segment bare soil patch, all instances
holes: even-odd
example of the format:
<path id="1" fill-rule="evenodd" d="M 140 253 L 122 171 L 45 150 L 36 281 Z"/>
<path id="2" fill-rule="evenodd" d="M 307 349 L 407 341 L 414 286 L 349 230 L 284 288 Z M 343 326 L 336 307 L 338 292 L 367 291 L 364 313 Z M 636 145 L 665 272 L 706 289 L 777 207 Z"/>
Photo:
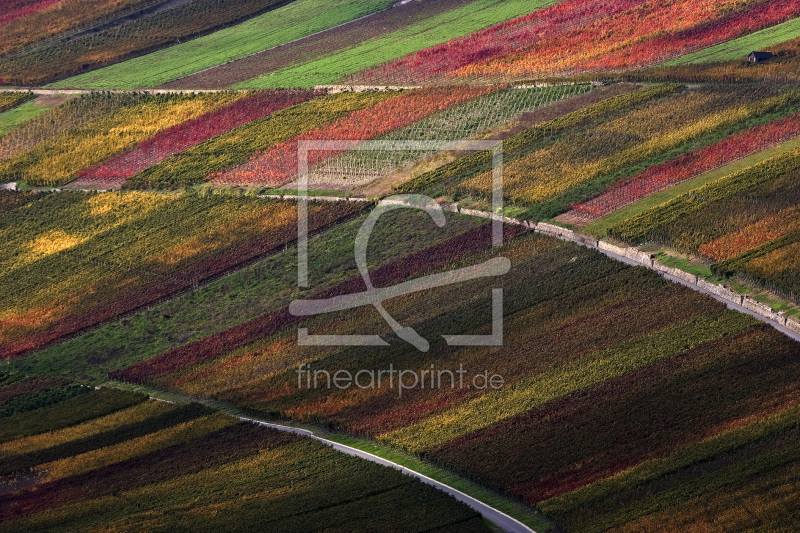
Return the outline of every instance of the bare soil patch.
<path id="1" fill-rule="evenodd" d="M 55 107 L 59 106 L 74 96 L 75 95 L 55 94 L 48 94 L 46 95 L 40 95 L 33 101 L 33 105 L 40 106 L 51 107 Z"/>

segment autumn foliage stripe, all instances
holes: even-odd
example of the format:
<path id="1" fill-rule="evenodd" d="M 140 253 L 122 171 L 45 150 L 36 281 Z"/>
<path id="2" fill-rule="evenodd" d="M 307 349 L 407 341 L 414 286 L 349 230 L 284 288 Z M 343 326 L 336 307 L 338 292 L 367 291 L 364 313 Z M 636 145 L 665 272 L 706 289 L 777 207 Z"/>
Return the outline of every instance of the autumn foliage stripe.
<path id="1" fill-rule="evenodd" d="M 110 379 L 137 383 L 152 378 L 169 374 L 217 357 L 259 338 L 267 337 L 288 327 L 302 322 L 306 318 L 293 316 L 285 307 L 279 310 L 257 318 L 214 335 L 171 350 L 155 357 L 109 374 Z M 375 270 L 370 274 L 376 285 L 394 283 L 457 258 L 486 248 L 491 241 L 491 226 L 484 225 L 452 239 Z M 324 298 L 366 290 L 361 276 L 350 279 L 322 292 L 315 298 Z M 525 230 L 514 227 L 506 227 L 507 238 Z"/>
<path id="2" fill-rule="evenodd" d="M 314 97 L 315 93 L 308 91 L 291 92 L 285 91 L 266 91 L 252 94 L 198 117 L 173 126 L 142 142 L 132 150 L 98 166 L 81 171 L 75 185 L 85 187 L 119 186 L 128 178 L 166 159 L 195 145 L 252 121 L 260 119 L 280 110 L 302 102 Z"/>
<path id="3" fill-rule="evenodd" d="M 256 154 L 243 164 L 228 170 L 211 174 L 208 178 L 215 184 L 256 184 L 277 185 L 295 179 L 297 171 L 297 143 L 301 140 L 363 140 L 372 139 L 389 132 L 409 125 L 433 114 L 447 109 L 470 99 L 479 97 L 500 89 L 496 87 L 459 87 L 455 88 L 430 88 L 407 92 L 345 116 L 330 124 L 281 143 L 263 152 Z M 334 156 L 335 152 L 316 152 L 309 153 L 309 164 L 316 165 Z"/>
<path id="4" fill-rule="evenodd" d="M 777 145 L 800 135 L 800 114 L 794 114 L 787 117 L 756 127 L 657 166 L 651 167 L 631 177 L 616 183 L 604 193 L 589 201 L 575 205 L 569 214 L 584 218 L 588 221 L 596 220 L 638 200 L 748 155 Z"/>
<path id="5" fill-rule="evenodd" d="M 742 5 L 737 0 L 716 0 L 699 4 L 690 0 L 646 2 L 642 0 L 568 0 L 531 14 L 443 44 L 429 48 L 365 72 L 361 77 L 374 83 L 404 80 L 419 82 L 466 77 L 498 79 L 565 76 L 577 73 L 612 71 L 636 68 L 659 63 L 675 57 L 780 23 L 800 15 L 800 6 L 790 2 L 779 3 L 763 0 Z"/>

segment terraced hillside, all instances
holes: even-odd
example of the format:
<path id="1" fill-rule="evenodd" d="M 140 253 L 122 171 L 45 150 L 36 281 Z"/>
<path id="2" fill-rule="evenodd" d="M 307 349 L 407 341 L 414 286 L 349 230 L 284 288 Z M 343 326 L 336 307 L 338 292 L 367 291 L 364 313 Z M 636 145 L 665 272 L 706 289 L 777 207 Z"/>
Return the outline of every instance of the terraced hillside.
<path id="1" fill-rule="evenodd" d="M 71 128 L 59 131 L 65 124 L 58 120 L 48 133 L 54 134 L 45 138 L 37 135 L 33 141 L 34 145 L 3 161 L 0 171 L 4 181 L 23 180 L 33 185 L 46 186 L 58 186 L 72 180 L 79 172 L 123 151 L 129 147 L 185 120 L 195 118 L 233 100 L 233 95 L 210 95 L 206 96 L 121 94 L 117 95 L 95 95 L 83 98 L 69 111 L 81 115 L 73 119 L 77 124 Z M 53 125 L 53 117 L 44 115 L 38 123 Z M 97 106 L 89 116 L 83 114 L 84 109 Z M 93 113 L 103 113 L 93 120 L 86 121 Z M 11 132 L 8 140 L 12 142 L 15 132 Z M 25 123 L 23 128 L 31 123 Z"/>
<path id="2" fill-rule="evenodd" d="M 648 80 L 717 81 L 750 83 L 759 82 L 796 84 L 798 77 L 798 46 L 800 40 L 796 31 L 789 34 L 777 34 L 776 39 L 772 39 L 770 33 L 764 36 L 756 34 L 742 39 L 740 44 L 736 40 L 714 49 L 709 49 L 706 54 L 700 52 L 696 55 L 687 56 L 686 61 L 676 61 L 638 72 L 630 77 Z M 776 56 L 766 63 L 754 64 L 747 61 L 745 56 L 749 51 L 737 56 L 733 54 L 747 48 L 755 48 L 772 53 Z M 796 18 L 786 23 L 786 27 L 793 27 Z"/>
<path id="3" fill-rule="evenodd" d="M 79 2 L 58 3 L 60 9 L 43 9 L 0 26 L 0 35 L 7 32 L 10 36 L 25 32 L 17 49 L 0 48 L 0 78 L 5 83 L 20 85 L 36 85 L 78 74 L 173 45 L 242 21 L 252 26 L 254 17 L 264 16 L 287 3 L 281 0 L 252 0 L 234 2 L 230 0 L 187 0 L 157 1 L 150 0 L 135 2 L 94 2 L 99 10 L 117 4 L 130 4 L 129 8 L 115 12 L 113 16 L 95 21 L 88 19 Z M 349 9 L 349 14 L 342 14 L 345 20 L 381 6 L 381 2 L 367 1 Z M 37 42 L 30 36 L 42 31 L 38 24 L 44 24 L 45 34 L 49 37 L 43 42 Z M 60 19 L 63 25 L 58 32 L 46 25 L 56 23 L 55 19 Z"/>
<path id="4" fill-rule="evenodd" d="M 6 278 L 0 326 L 2 358 L 15 357 L 191 288 L 260 257 L 277 251 L 296 238 L 296 211 L 291 204 L 256 198 L 239 198 L 220 195 L 137 193 L 94 195 L 76 192 L 35 195 L 1 213 L 4 242 L 2 258 L 3 274 Z M 344 204 L 315 206 L 312 211 L 320 214 L 316 228 L 326 227 L 357 212 L 361 208 L 355 204 Z M 13 198 L 16 193 L 0 191 L 0 195 Z"/>
<path id="5" fill-rule="evenodd" d="M 656 168 L 680 157 L 688 157 L 700 147 L 711 146 L 735 132 L 743 131 L 797 111 L 797 92 L 766 88 L 738 88 L 706 86 L 689 90 L 680 85 L 654 85 L 600 101 L 518 132 L 504 141 L 504 194 L 506 201 L 530 218 L 538 220 L 553 217 L 568 210 L 574 204 L 609 195 L 623 184 L 633 183 L 643 170 Z M 444 195 L 455 200 L 485 205 L 491 197 L 490 159 L 486 154 L 477 153 L 461 157 L 396 187 L 399 192 Z M 782 139 L 793 137 L 790 127 Z M 758 145 L 749 149 L 757 152 Z"/>
<path id="6" fill-rule="evenodd" d="M 323 91 L 269 91 L 163 95 L 103 94 L 96 93 L 70 99 L 66 103 L 26 123 L 0 139 L 0 181 L 21 181 L 34 186 L 60 186 L 68 183 L 70 188 L 89 189 L 145 188 L 178 188 L 208 182 L 215 184 L 277 186 L 293 182 L 297 176 L 297 145 L 304 140 L 400 140 L 411 137 L 417 140 L 454 141 L 465 136 L 483 135 L 522 115 L 590 90 L 588 85 L 539 88 L 491 87 L 457 87 L 327 94 Z M 425 151 L 416 151 L 370 170 L 367 161 L 340 158 L 329 172 L 334 176 L 327 185 L 335 189 L 351 188 L 363 182 L 365 177 L 377 178 L 425 155 Z M 339 154 L 331 152 L 313 152 L 309 164 L 319 168 Z M 361 176 L 357 181 L 338 169 L 343 165 Z"/>
<path id="7" fill-rule="evenodd" d="M 0 11 L 0 531 L 361 531 L 554 533 L 569 532 L 787 532 L 800 530 L 800 187 L 800 1 L 727 0 L 9 0 Z M 747 62 L 750 51 L 773 51 L 771 60 Z"/>
<path id="8" fill-rule="evenodd" d="M 366 309 L 307 319 L 290 315 L 286 307 L 292 297 L 295 271 L 285 264 L 293 249 L 206 287 L 59 346 L 13 361 L 11 367 L 33 372 L 73 374 L 86 368 L 105 369 L 116 379 L 197 396 L 210 396 L 259 414 L 315 423 L 370 437 L 408 450 L 535 505 L 570 529 L 583 530 L 583 501 L 610 497 L 620 509 L 597 501 L 605 514 L 597 530 L 652 519 L 666 512 L 699 528 L 705 518 L 696 514 L 697 498 L 734 511 L 723 495 L 737 489 L 762 524 L 779 524 L 788 518 L 779 506 L 754 507 L 759 497 L 750 487 L 767 479 L 784 480 L 774 489 L 792 494 L 791 473 L 798 458 L 791 435 L 798 345 L 775 331 L 708 298 L 577 246 L 507 228 L 505 247 L 491 250 L 489 226 L 468 217 L 448 216 L 449 238 L 442 234 L 423 245 L 418 237 L 432 224 L 425 215 L 403 210 L 382 220 L 383 228 L 370 247 L 371 277 L 378 287 L 437 271 L 471 265 L 499 255 L 511 258 L 512 272 L 501 278 L 475 282 L 467 294 L 457 285 L 388 301 L 385 308 L 402 324 L 411 326 L 432 343 L 430 352 L 420 352 L 398 339 L 381 349 L 297 346 L 297 326 L 309 327 L 314 334 L 390 332 L 380 316 Z M 430 389 L 411 382 L 357 390 L 298 386 L 298 365 L 328 371 L 388 368 L 389 362 L 396 368 L 468 369 L 470 378 L 483 372 L 503 375 L 503 387 Z M 311 240 L 311 279 L 314 290 L 302 297 L 327 297 L 359 290 L 363 283 L 347 254 L 361 221 L 356 220 Z M 487 332 L 491 287 L 504 287 L 504 348 L 449 348 L 436 333 Z M 262 280 L 284 276 L 284 289 L 269 291 L 283 296 L 240 318 L 226 309 L 249 309 L 264 296 L 253 285 L 259 272 Z M 224 331 L 202 309 L 211 308 L 232 320 Z M 693 490 L 675 495 L 666 480 L 683 483 L 689 477 Z M 101 363 L 95 356 L 116 351 L 124 356 Z M 611 483 L 621 477 L 634 480 L 628 489 Z M 332 270 L 328 258 L 340 257 L 341 265 Z M 430 298 L 439 303 L 435 307 L 420 305 Z M 651 483 L 653 488 L 639 490 L 640 483 Z M 740 515 L 732 524 L 748 524 Z"/>
<path id="9" fill-rule="evenodd" d="M 324 3 L 298 0 L 286 6 L 228 29 L 118 65 L 59 82 L 54 87 L 131 88 L 156 85 L 177 80 L 172 86 L 195 88 L 232 86 L 236 84 L 250 88 L 279 87 L 312 87 L 317 84 L 334 82 L 344 75 L 372 66 L 525 14 L 552 1 L 450 0 L 443 2 L 397 2 L 395 7 L 364 18 L 359 17 L 391 7 L 391 0 L 361 0 L 356 3 L 328 0 Z M 215 66 L 207 72 L 197 72 Z M 351 24 L 341 25 L 355 19 Z"/>
<path id="10" fill-rule="evenodd" d="M 161 85 L 184 88 L 267 88 L 304 87 L 341 82 L 378 85 L 446 83 L 480 80 L 495 82 L 579 76 L 607 76 L 645 67 L 744 57 L 753 48 L 773 46 L 797 37 L 799 8 L 792 3 L 722 0 L 703 3 L 645 2 L 641 0 L 605 1 L 572 0 L 531 2 L 486 0 L 449 0 L 445 2 L 396 2 L 376 0 L 343 3 L 330 0 L 318 7 L 307 0 L 296 0 L 288 5 L 253 1 L 252 11 L 274 5 L 276 9 L 226 29 L 120 63 L 60 81 L 54 87 L 109 88 L 134 88 Z M 206 32 L 195 23 L 180 24 L 181 18 L 204 8 L 202 0 L 196 0 L 128 24 L 110 34 L 89 34 L 69 49 L 74 59 L 40 47 L 0 62 L 0 70 L 17 83 L 67 74 L 70 69 L 88 69 L 183 38 L 177 35 Z M 166 33 L 153 30 L 164 19 L 174 23 Z M 207 27 L 212 25 L 211 7 L 205 7 Z M 145 39 L 149 32 L 158 34 L 161 40 Z M 585 42 L 603 43 L 587 50 Z M 214 8 L 224 12 L 223 4 Z"/>
<path id="11" fill-rule="evenodd" d="M 4 422 L 0 437 L 0 511 L 2 531 L 72 531 L 98 528 L 145 531 L 190 530 L 210 527 L 216 530 L 263 531 L 264 526 L 283 531 L 306 531 L 324 522 L 331 531 L 386 530 L 402 516 L 404 531 L 488 531 L 478 514 L 433 488 L 393 470 L 344 455 L 307 438 L 242 422 L 198 404 L 179 405 L 153 401 L 141 394 L 110 389 L 95 389 L 57 380 L 2 373 L 0 377 L 0 416 Z"/>
<path id="12" fill-rule="evenodd" d="M 604 75 L 658 64 L 790 21 L 798 16 L 800 7 L 793 3 L 713 1 L 700 4 L 693 2 L 645 2 L 638 0 L 598 2 L 583 0 L 567 0 L 550 7 L 463 38 L 432 47 L 377 68 L 367 70 L 356 78 L 374 83 L 403 80 L 419 83 L 475 78 L 486 80 L 533 79 L 581 75 Z M 791 35 L 797 24 L 790 23 L 786 30 L 776 34 Z"/>
<path id="13" fill-rule="evenodd" d="M 770 88 L 731 88 L 720 84 L 689 89 L 683 85 L 630 86 L 623 85 L 601 88 L 579 85 L 534 88 L 495 86 L 433 88 L 329 94 L 319 91 L 278 91 L 189 95 L 99 95 L 78 97 L 26 123 L 0 139 L 5 158 L 0 164 L 0 179 L 54 187 L 71 182 L 72 188 L 177 188 L 209 182 L 218 185 L 286 186 L 297 178 L 296 146 L 303 140 L 399 140 L 454 141 L 464 138 L 491 138 L 504 140 L 504 189 L 506 202 L 538 219 L 556 216 L 578 202 L 578 209 L 611 202 L 610 210 L 621 195 L 623 205 L 657 190 L 640 187 L 657 179 L 640 173 L 680 165 L 683 173 L 658 179 L 659 186 L 674 185 L 714 166 L 793 139 L 792 113 L 797 112 L 797 92 Z M 323 150 L 312 154 L 312 186 L 321 189 L 359 190 L 372 181 L 390 183 L 399 191 L 438 195 L 481 204 L 489 195 L 488 163 L 485 154 L 444 154 L 436 167 L 414 164 L 425 160 L 425 150 L 407 153 L 345 154 Z M 700 166 L 694 170 L 685 165 L 693 158 Z M 736 140 L 725 138 L 736 132 Z"/>
<path id="14" fill-rule="evenodd" d="M 609 229 L 610 235 L 632 242 L 652 241 L 668 245 L 678 251 L 702 255 L 716 261 L 711 270 L 722 276 L 736 275 L 764 286 L 793 301 L 797 301 L 800 290 L 798 283 L 796 210 L 798 203 L 796 192 L 799 150 L 794 149 L 692 190 L 669 201 L 619 223 Z"/>

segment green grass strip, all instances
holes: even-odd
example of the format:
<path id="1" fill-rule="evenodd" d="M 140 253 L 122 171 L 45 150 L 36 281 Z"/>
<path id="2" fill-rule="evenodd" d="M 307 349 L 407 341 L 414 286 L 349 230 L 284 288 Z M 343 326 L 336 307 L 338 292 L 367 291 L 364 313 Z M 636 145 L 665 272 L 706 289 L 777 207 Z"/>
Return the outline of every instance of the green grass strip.
<path id="1" fill-rule="evenodd" d="M 699 187 L 659 205 L 608 229 L 608 234 L 627 242 L 644 242 L 652 232 L 661 227 L 676 221 L 687 214 L 703 208 L 715 201 L 720 200 L 780 176 L 800 169 L 800 147 Z"/>
<path id="2" fill-rule="evenodd" d="M 800 148 L 800 137 L 771 148 L 761 151 L 700 175 L 687 181 L 651 195 L 612 213 L 583 228 L 583 231 L 602 238 L 606 236 L 609 228 L 687 193 L 692 190 L 703 186 L 772 158 Z"/>
<path id="3" fill-rule="evenodd" d="M 669 66 L 715 62 L 743 59 L 753 51 L 757 51 L 800 37 L 800 18 L 795 18 L 777 25 L 698 51 L 664 63 L 659 66 Z"/>
<path id="4" fill-rule="evenodd" d="M 365 69 L 477 31 L 532 12 L 553 4 L 555 0 L 476 0 L 466 5 L 382 36 L 343 50 L 335 51 L 326 57 L 282 69 L 271 74 L 236 84 L 234 88 L 312 87 L 318 84 L 329 84 L 337 82 L 343 77 Z"/>
<path id="5" fill-rule="evenodd" d="M 0 113 L 0 136 L 5 134 L 24 122 L 35 117 L 40 115 L 52 108 L 38 104 L 33 101 L 28 101 L 19 106 Z"/>
<path id="6" fill-rule="evenodd" d="M 139 57 L 48 85 L 55 88 L 119 89 L 132 89 L 159 85 L 220 64 L 260 52 L 390 7 L 393 0 L 297 0 L 289 4 L 226 29 Z"/>
<path id="7" fill-rule="evenodd" d="M 485 428 L 561 397 L 653 363 L 659 360 L 752 326 L 757 321 L 746 315 L 721 310 L 709 314 L 689 319 L 640 338 L 633 339 L 613 348 L 597 352 L 587 357 L 524 380 L 433 416 L 417 424 L 383 435 L 380 440 L 417 452 L 428 450 L 471 432 Z"/>

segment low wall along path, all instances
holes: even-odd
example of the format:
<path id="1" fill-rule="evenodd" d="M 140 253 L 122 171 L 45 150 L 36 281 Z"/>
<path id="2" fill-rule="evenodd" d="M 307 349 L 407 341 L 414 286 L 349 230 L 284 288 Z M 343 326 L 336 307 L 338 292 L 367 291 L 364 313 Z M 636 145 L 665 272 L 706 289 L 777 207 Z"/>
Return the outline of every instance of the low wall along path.
<path id="1" fill-rule="evenodd" d="M 658 263 L 651 254 L 639 251 L 636 247 L 622 247 L 578 233 L 566 228 L 541 222 L 531 222 L 493 214 L 489 212 L 469 209 L 459 209 L 458 204 L 444 204 L 442 209 L 466 215 L 492 219 L 499 219 L 508 224 L 523 226 L 533 231 L 597 250 L 612 258 L 637 266 L 643 266 L 657 272 L 665 278 L 709 295 L 726 304 L 732 309 L 748 314 L 768 323 L 777 329 L 795 340 L 800 341 L 800 319 L 787 316 L 782 312 L 776 312 L 768 305 L 754 300 L 748 296 L 739 294 L 725 286 L 711 283 L 696 275 Z"/>

